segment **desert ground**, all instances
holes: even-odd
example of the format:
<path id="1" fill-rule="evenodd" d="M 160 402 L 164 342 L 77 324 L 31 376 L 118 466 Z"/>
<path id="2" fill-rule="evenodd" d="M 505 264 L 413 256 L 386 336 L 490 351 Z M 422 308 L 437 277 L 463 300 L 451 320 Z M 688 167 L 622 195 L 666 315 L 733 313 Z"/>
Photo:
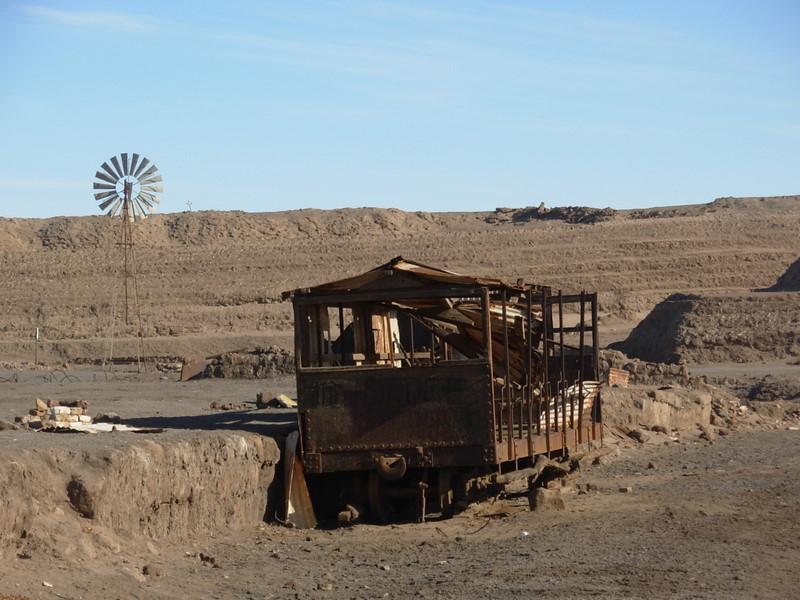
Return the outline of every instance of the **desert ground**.
<path id="1" fill-rule="evenodd" d="M 412 213 L 374 208 L 273 213 L 208 212 L 155 215 L 135 225 L 136 297 L 129 325 L 118 318 L 124 309 L 118 223 L 104 217 L 58 217 L 42 220 L 0 219 L 0 303 L 4 317 L 0 328 L 0 483 L 0 597 L 61 598 L 797 598 L 800 545 L 800 281 L 800 196 L 773 198 L 723 198 L 707 204 L 622 211 L 569 208 L 500 208 L 490 213 Z M 608 391 L 604 457 L 581 465 L 564 492 L 564 510 L 530 511 L 525 490 L 513 488 L 463 508 L 453 519 L 379 526 L 366 523 L 301 530 L 281 526 L 279 477 L 282 440 L 297 418 L 291 409 L 256 407 L 256 395 L 295 394 L 294 377 L 283 370 L 266 379 L 212 378 L 178 382 L 180 362 L 249 348 L 292 349 L 292 312 L 282 292 L 359 273 L 398 256 L 459 272 L 549 285 L 567 292 L 598 291 L 605 361 L 632 373 L 632 391 Z M 91 415 L 114 413 L 145 433 L 70 434 L 38 432 L 13 422 L 34 407 L 36 399 L 86 402 Z M 666 429 L 653 427 L 635 407 L 661 388 L 663 393 L 699 394 L 710 399 L 709 421 Z M 143 367 L 118 361 L 142 355 Z"/>

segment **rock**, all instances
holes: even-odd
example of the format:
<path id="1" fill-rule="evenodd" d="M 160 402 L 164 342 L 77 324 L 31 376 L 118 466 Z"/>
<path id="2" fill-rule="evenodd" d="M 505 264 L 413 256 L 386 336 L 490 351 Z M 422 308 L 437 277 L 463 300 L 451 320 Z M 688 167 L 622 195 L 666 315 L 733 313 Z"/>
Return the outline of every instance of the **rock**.
<path id="1" fill-rule="evenodd" d="M 94 417 L 94 423 L 103 423 L 120 424 L 121 420 L 120 416 L 115 413 L 101 413 Z"/>
<path id="2" fill-rule="evenodd" d="M 360 512 L 355 507 L 351 505 L 347 505 L 344 510 L 340 511 L 337 516 L 337 521 L 339 525 L 343 526 L 347 526 L 352 525 L 357 522 L 360 516 Z"/>
<path id="3" fill-rule="evenodd" d="M 716 436 L 712 430 L 704 425 L 699 426 L 701 432 L 698 438 L 706 440 L 709 442 L 713 442 Z"/>
<path id="4" fill-rule="evenodd" d="M 20 428 L 13 423 L 4 419 L 0 418 L 0 431 L 18 430 Z"/>
<path id="5" fill-rule="evenodd" d="M 651 431 L 666 434 L 670 433 L 666 426 L 656 424 L 658 425 L 651 426 Z"/>
<path id="6" fill-rule="evenodd" d="M 74 509 L 85 518 L 92 519 L 95 515 L 95 504 L 93 494 L 91 494 L 84 483 L 80 478 L 75 476 L 71 480 L 67 485 L 66 491 L 70 502 Z"/>
<path id="7" fill-rule="evenodd" d="M 558 511 L 565 510 L 565 502 L 559 489 L 547 489 L 538 487 L 529 492 L 529 506 L 532 511 Z"/>
<path id="8" fill-rule="evenodd" d="M 647 442 L 650 438 L 649 434 L 639 429 L 635 429 L 628 432 L 628 436 L 638 442 L 643 444 Z"/>
<path id="9" fill-rule="evenodd" d="M 632 487 L 628 486 L 627 487 L 623 487 L 619 488 L 619 492 L 624 493 L 631 493 L 633 492 Z"/>

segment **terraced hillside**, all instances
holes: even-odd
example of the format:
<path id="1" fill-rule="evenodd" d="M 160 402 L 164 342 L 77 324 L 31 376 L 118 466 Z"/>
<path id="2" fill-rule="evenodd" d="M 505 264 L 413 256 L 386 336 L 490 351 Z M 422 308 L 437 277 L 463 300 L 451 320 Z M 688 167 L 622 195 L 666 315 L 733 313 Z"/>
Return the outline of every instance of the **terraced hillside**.
<path id="1" fill-rule="evenodd" d="M 271 213 L 213 212 L 157 214 L 135 225 L 138 301 L 145 354 L 188 358 L 248 346 L 291 343 L 291 306 L 279 299 L 282 291 L 359 273 L 398 255 L 460 272 L 536 282 L 570 291 L 599 290 L 604 323 L 635 322 L 671 293 L 715 293 L 771 287 L 800 253 L 800 196 L 778 198 L 720 199 L 710 204 L 627 211 L 580 209 L 500 209 L 491 213 L 409 213 L 392 209 L 307 210 Z M 0 361 L 32 360 L 34 352 L 33 331 L 41 328 L 40 359 L 101 359 L 113 338 L 115 357 L 135 352 L 126 340 L 138 327 L 110 323 L 122 311 L 121 252 L 117 245 L 118 223 L 99 217 L 58 217 L 40 220 L 0 219 L 0 308 Z"/>

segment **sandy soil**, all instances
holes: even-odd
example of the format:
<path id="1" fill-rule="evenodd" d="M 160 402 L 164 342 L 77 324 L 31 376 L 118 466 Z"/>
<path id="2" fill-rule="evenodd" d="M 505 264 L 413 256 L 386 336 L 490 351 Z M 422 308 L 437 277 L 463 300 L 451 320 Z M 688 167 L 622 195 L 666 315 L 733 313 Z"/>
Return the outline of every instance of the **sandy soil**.
<path id="1" fill-rule="evenodd" d="M 694 431 L 654 433 L 644 445 L 609 432 L 605 443 L 615 450 L 596 465 L 586 465 L 569 481 L 575 493 L 566 495 L 566 511 L 530 512 L 521 487 L 468 508 L 452 520 L 387 526 L 358 525 L 349 528 L 300 531 L 254 520 L 231 529 L 216 529 L 202 536 L 181 535 L 178 529 L 143 534 L 123 527 L 102 528 L 90 519 L 69 515 L 83 523 L 75 535 L 95 540 L 104 531 L 106 543 L 71 545 L 54 529 L 54 544 L 44 543 L 7 558 L 0 567 L 0 592 L 36 598 L 431 598 L 511 598 L 541 596 L 556 598 L 790 598 L 800 583 L 795 564 L 800 557 L 800 526 L 795 516 L 800 508 L 800 432 L 764 419 L 762 427 L 704 440 Z M 18 372 L 18 382 L 2 384 L 1 418 L 24 412 L 33 397 L 88 398 L 92 412 L 116 412 L 133 423 L 205 430 L 208 436 L 220 428 L 276 435 L 295 419 L 292 411 L 254 407 L 257 391 L 293 393 L 293 380 L 176 382 L 174 376 L 119 374 L 107 381 L 101 372 L 76 372 L 76 380 L 44 382 L 47 372 Z M 0 431 L 0 451 L 54 445 L 66 453 L 99 441 L 96 436 Z M 210 403 L 221 398 L 245 406 L 239 411 L 211 411 Z M 163 446 L 165 433 L 146 436 Z"/>

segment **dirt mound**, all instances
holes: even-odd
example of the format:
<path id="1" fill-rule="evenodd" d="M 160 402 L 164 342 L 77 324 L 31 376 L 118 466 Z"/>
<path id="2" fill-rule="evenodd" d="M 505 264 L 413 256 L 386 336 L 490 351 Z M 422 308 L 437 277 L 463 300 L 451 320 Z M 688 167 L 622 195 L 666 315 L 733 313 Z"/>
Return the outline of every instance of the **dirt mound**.
<path id="1" fill-rule="evenodd" d="M 493 214 L 489 215 L 485 220 L 489 223 L 501 223 L 505 222 L 522 223 L 539 220 L 554 220 L 572 224 L 592 224 L 611 220 L 617 217 L 619 211 L 609 208 L 600 209 L 589 207 L 581 207 L 575 206 L 546 208 L 543 202 L 539 207 L 527 207 L 518 209 L 504 208 L 497 208 Z"/>
<path id="2" fill-rule="evenodd" d="M 771 291 L 800 291 L 800 257 L 794 261 L 771 289 Z"/>
<path id="3" fill-rule="evenodd" d="M 688 386 L 700 382 L 698 378 L 690 376 L 688 370 L 685 365 L 648 362 L 626 356 L 621 352 L 614 350 L 601 350 L 599 365 L 601 373 L 607 373 L 609 368 L 620 369 L 629 372 L 629 384 L 634 385 L 658 386 L 673 385 Z"/>
<path id="4" fill-rule="evenodd" d="M 610 345 L 628 356 L 655 363 L 678 363 L 751 362 L 800 356 L 800 305 L 795 294 L 752 293 L 709 296 L 674 294 L 656 306 L 647 317 L 636 326 L 626 340 Z"/>
<path id="5" fill-rule="evenodd" d="M 295 373 L 294 353 L 271 345 L 268 349 L 258 348 L 224 353 L 212 359 L 203 372 L 203 377 L 255 379 L 267 379 Z"/>

